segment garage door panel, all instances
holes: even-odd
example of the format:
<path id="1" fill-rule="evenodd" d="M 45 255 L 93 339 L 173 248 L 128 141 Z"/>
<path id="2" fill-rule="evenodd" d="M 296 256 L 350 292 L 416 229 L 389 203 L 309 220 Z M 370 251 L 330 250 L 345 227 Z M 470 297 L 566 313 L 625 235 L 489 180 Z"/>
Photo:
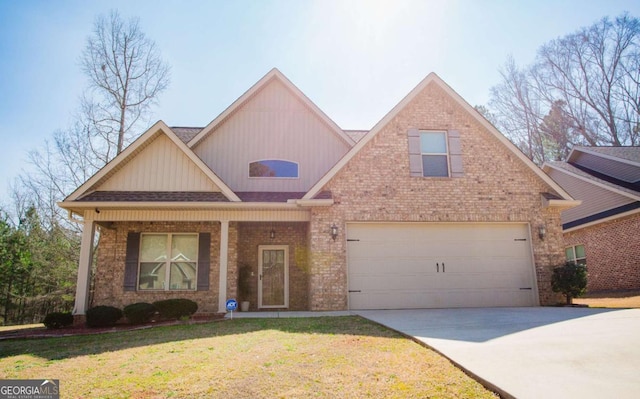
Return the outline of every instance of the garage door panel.
<path id="1" fill-rule="evenodd" d="M 531 306 L 537 303 L 528 227 L 524 224 L 433 224 L 407 223 L 403 224 L 348 224 L 348 268 L 350 307 L 354 309 L 375 309 L 449 307 L 505 306 Z"/>

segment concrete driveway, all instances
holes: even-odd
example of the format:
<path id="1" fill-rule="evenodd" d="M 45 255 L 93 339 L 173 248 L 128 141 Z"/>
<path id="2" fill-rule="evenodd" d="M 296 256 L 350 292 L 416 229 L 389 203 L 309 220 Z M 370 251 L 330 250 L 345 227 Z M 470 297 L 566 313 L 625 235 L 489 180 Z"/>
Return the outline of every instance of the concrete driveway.
<path id="1" fill-rule="evenodd" d="M 413 337 L 438 351 L 469 372 L 497 388 L 498 392 L 520 398 L 637 398 L 640 393 L 640 309 L 601 309 L 536 307 L 532 308 L 494 308 L 355 311 L 357 314 Z"/>

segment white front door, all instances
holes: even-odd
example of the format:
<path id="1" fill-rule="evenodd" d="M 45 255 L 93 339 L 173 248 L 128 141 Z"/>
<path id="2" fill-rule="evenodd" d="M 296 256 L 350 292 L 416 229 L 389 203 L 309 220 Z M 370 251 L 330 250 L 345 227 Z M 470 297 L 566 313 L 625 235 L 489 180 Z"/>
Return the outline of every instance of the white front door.
<path id="1" fill-rule="evenodd" d="M 259 277 L 258 304 L 259 308 L 288 308 L 289 304 L 289 289 L 288 285 L 289 275 L 288 270 L 289 266 L 288 261 L 288 246 L 276 245 L 264 245 L 259 247 Z"/>

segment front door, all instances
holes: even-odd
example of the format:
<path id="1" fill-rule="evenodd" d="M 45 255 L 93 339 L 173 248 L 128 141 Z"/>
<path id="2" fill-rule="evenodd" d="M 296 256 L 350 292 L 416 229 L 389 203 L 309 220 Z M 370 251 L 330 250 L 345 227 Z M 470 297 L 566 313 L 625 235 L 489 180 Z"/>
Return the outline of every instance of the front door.
<path id="1" fill-rule="evenodd" d="M 259 247 L 259 273 L 258 306 L 261 308 L 287 308 L 289 304 L 288 275 L 288 246 L 274 245 L 264 245 Z"/>

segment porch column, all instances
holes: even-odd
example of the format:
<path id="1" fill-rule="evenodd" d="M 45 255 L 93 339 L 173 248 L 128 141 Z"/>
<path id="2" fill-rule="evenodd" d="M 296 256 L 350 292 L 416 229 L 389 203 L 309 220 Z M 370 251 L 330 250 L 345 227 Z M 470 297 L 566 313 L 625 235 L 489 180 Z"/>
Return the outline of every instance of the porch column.
<path id="1" fill-rule="evenodd" d="M 88 307 L 89 303 L 90 277 L 93 254 L 93 245 L 95 234 L 95 225 L 91 212 L 86 212 L 84 218 L 84 223 L 81 244 L 81 248 L 78 269 L 77 280 L 77 284 L 73 314 L 76 315 L 84 315 Z"/>
<path id="2" fill-rule="evenodd" d="M 220 267 L 219 274 L 219 301 L 218 308 L 220 313 L 226 313 L 227 287 L 228 256 L 229 232 L 229 220 L 224 220 L 220 222 L 221 226 L 220 233 L 220 256 L 219 263 Z"/>

